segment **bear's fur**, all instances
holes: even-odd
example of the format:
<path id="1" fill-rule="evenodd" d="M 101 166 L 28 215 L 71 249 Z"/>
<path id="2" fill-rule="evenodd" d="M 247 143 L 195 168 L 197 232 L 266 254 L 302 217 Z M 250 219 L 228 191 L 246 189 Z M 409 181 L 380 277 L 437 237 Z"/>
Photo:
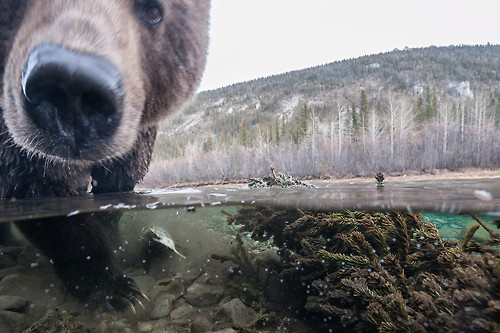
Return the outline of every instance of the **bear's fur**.
<path id="1" fill-rule="evenodd" d="M 179 108 L 194 92 L 199 82 L 205 62 L 207 41 L 208 0 L 94 0 L 77 1 L 57 0 L 47 1 L 11 0 L 0 0 L 0 81 L 3 85 L 0 94 L 0 199 L 86 195 L 91 180 L 93 194 L 132 190 L 147 172 L 155 140 L 158 121 Z M 127 305 L 134 302 L 139 292 L 134 283 L 124 277 L 113 258 L 107 233 L 100 221 L 110 220 L 101 214 L 82 214 L 68 218 L 52 218 L 16 223 L 22 232 L 50 258 L 54 261 L 55 268 L 70 292 L 82 299 L 94 297 L 98 294 L 119 296 L 116 306 Z M 28 110 L 36 89 L 28 91 L 30 67 L 36 66 L 44 47 L 50 51 L 55 50 L 107 66 L 118 73 L 112 99 L 118 101 L 111 117 L 92 111 L 80 115 L 80 104 L 70 120 L 62 119 L 70 112 L 59 106 L 49 109 L 40 103 Z M 99 124 L 99 119 L 106 119 L 112 129 L 106 134 L 107 124 Z M 78 124 L 79 119 L 86 119 L 86 124 Z M 97 291 L 96 285 L 104 287 Z M 91 74 L 83 73 L 86 78 Z"/>

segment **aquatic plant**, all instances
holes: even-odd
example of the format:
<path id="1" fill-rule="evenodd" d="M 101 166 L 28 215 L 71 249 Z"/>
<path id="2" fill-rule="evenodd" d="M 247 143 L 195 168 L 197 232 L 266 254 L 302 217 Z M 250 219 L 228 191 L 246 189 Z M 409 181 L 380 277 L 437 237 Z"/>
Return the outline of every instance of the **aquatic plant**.
<path id="1" fill-rule="evenodd" d="M 227 220 L 229 225 L 240 225 L 239 232 L 252 232 L 251 235 L 252 239 L 259 241 L 265 241 L 269 240 L 271 236 L 280 237 L 284 229 L 289 222 L 295 221 L 305 214 L 299 210 L 279 210 L 267 207 L 262 207 L 258 209 L 251 206 L 243 206 L 238 208 L 238 214 L 235 215 L 229 214 Z"/>
<path id="2" fill-rule="evenodd" d="M 442 240 L 436 227 L 431 222 L 425 222 L 420 213 L 386 212 L 305 212 L 298 210 L 281 210 L 264 207 L 240 207 L 237 214 L 228 218 L 229 223 L 241 224 L 244 231 L 253 231 L 252 238 L 259 240 L 273 238 L 282 260 L 281 278 L 288 283 L 290 303 L 302 303 L 304 314 L 321 318 L 321 324 L 325 329 L 366 332 L 439 332 L 443 331 L 496 332 L 500 331 L 500 251 L 490 245 L 499 243 L 494 237 L 483 245 L 471 239 L 478 227 L 473 227 L 460 243 Z"/>
<path id="3" fill-rule="evenodd" d="M 32 325 L 23 332 L 25 333 L 57 332 L 75 333 L 83 331 L 83 324 L 79 320 L 68 313 L 67 311 L 56 308 L 55 310 L 48 310 L 44 316 L 37 322 Z"/>

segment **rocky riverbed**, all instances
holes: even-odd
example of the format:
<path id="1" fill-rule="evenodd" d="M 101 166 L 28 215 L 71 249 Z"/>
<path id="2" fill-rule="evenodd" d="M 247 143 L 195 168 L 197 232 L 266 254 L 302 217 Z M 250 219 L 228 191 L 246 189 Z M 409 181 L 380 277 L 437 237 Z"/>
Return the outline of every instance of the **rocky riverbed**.
<path id="1" fill-rule="evenodd" d="M 132 332 L 209 333 L 252 332 L 258 328 L 276 330 L 288 328 L 287 332 L 304 332 L 300 321 L 275 308 L 271 314 L 263 294 L 271 295 L 286 308 L 286 292 L 280 290 L 284 285 L 275 268 L 279 266 L 279 257 L 276 252 L 264 244 L 247 244 L 250 239 L 238 234 L 226 221 L 227 216 L 221 213 L 221 208 L 213 207 L 194 214 L 186 210 L 155 212 L 133 212 L 122 215 L 122 245 L 115 250 L 127 276 L 132 278 L 149 299 L 142 308 L 136 305 L 136 314 L 132 311 L 113 313 L 102 307 L 82 303 L 67 293 L 49 261 L 27 242 L 22 241 L 16 246 L 0 246 L 0 332 Z M 152 223 L 167 228 L 175 240 L 177 249 L 188 258 L 186 259 L 165 248 L 148 256 L 143 255 L 144 245 L 140 240 L 141 230 Z"/>
<path id="2" fill-rule="evenodd" d="M 169 278 L 157 279 L 136 269 L 128 273 L 151 300 L 144 310 L 138 309 L 138 314 L 124 313 L 116 315 L 88 309 L 66 293 L 58 279 L 50 268 L 50 263 L 39 256 L 33 248 L 28 245 L 23 247 L 3 247 L 0 262 L 0 332 L 20 332 L 32 326 L 31 332 L 57 332 L 64 326 L 73 326 L 71 331 L 114 332 L 235 332 L 234 328 L 251 327 L 257 320 L 256 314 L 226 287 L 231 269 L 231 263 L 208 262 L 203 270 L 194 271 L 187 275 L 178 274 Z"/>

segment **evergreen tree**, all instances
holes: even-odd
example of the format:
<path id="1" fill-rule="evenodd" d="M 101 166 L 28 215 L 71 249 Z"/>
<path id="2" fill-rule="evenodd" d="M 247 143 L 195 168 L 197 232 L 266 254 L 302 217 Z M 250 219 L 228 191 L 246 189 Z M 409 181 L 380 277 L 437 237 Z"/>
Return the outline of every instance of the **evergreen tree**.
<path id="1" fill-rule="evenodd" d="M 496 125 L 500 125 L 500 90 L 495 90 L 491 95 L 491 99 L 489 104 L 489 108 L 490 108 Z"/>
<path id="2" fill-rule="evenodd" d="M 426 118 L 425 114 L 424 101 L 422 95 L 421 93 L 416 100 L 415 108 L 417 116 L 418 121 L 420 122 L 424 122 Z"/>
<path id="3" fill-rule="evenodd" d="M 250 147 L 251 145 L 251 141 L 250 136 L 246 125 L 246 121 L 244 118 L 243 120 L 240 127 L 239 134 L 239 143 L 244 146 L 246 147 Z"/>
<path id="4" fill-rule="evenodd" d="M 297 127 L 293 124 L 290 124 L 289 133 L 290 133 L 290 137 L 293 143 L 298 144 L 300 140 L 299 135 L 299 131 Z"/>
<path id="5" fill-rule="evenodd" d="M 273 143 L 277 145 L 280 143 L 280 128 L 279 121 L 278 117 L 275 117 L 271 125 L 273 127 L 271 128 L 273 135 Z"/>
<path id="6" fill-rule="evenodd" d="M 362 120 L 365 119 L 367 119 L 368 113 L 368 102 L 366 94 L 364 88 L 362 91 L 361 89 L 360 104 L 360 116 Z"/>
<path id="7" fill-rule="evenodd" d="M 353 133 L 354 135 L 354 139 L 358 139 L 357 138 L 359 131 L 359 123 L 358 116 L 356 111 L 356 107 L 353 101 L 351 108 L 352 126 Z"/>
<path id="8" fill-rule="evenodd" d="M 299 140 L 303 138 L 307 135 L 308 127 L 308 122 L 310 110 L 308 109 L 307 104 L 305 104 L 301 107 L 300 112 L 299 120 L 298 133 L 298 138 Z"/>
<path id="9" fill-rule="evenodd" d="M 433 112 L 433 117 L 435 117 L 437 115 L 439 107 L 439 102 L 437 93 L 436 88 L 437 87 L 433 86 L 431 97 L 431 108 Z"/>
<path id="10" fill-rule="evenodd" d="M 203 146 L 203 151 L 205 152 L 209 152 L 213 150 L 214 150 L 214 145 L 213 140 L 211 136 L 210 136 L 204 141 Z"/>
<path id="11" fill-rule="evenodd" d="M 434 86 L 431 93 L 431 88 L 427 85 L 425 89 L 425 110 L 424 121 L 427 121 L 432 119 L 436 116 L 438 108 L 438 100 L 437 96 L 436 89 Z"/>

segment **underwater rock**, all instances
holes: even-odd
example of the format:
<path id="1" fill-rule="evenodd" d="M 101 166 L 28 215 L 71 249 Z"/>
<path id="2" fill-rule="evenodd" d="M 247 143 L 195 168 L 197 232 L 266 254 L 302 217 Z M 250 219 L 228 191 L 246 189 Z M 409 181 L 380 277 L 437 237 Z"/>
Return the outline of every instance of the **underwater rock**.
<path id="1" fill-rule="evenodd" d="M 57 283 L 57 279 L 55 279 L 52 272 L 43 271 L 43 276 L 41 270 L 36 269 L 28 270 L 20 269 L 22 270 L 16 270 L 16 273 L 5 276 L 0 282 L 0 295 L 10 294 L 14 291 L 16 296 L 27 298 L 30 302 L 35 303 L 35 299 L 32 299 L 33 295 L 37 295 L 36 298 L 37 304 L 45 308 L 53 297 L 63 300 L 65 296 L 64 292 Z M 35 311 L 42 311 L 41 316 L 45 313 L 47 309 L 42 310 L 37 307 Z M 40 294 L 40 290 L 45 292 Z"/>
<path id="2" fill-rule="evenodd" d="M 211 286 L 195 282 L 187 290 L 187 296 L 186 301 L 194 306 L 203 307 L 212 305 L 218 303 L 224 294 L 224 288 L 217 286 Z"/>
<path id="3" fill-rule="evenodd" d="M 34 265 L 38 266 L 41 263 L 46 263 L 45 258 L 42 258 L 42 257 L 39 252 L 30 246 L 25 246 L 22 250 L 17 257 L 17 263 L 18 265 L 26 268 L 31 267 Z"/>
<path id="4" fill-rule="evenodd" d="M 22 287 L 27 286 L 31 286 L 32 279 L 24 274 L 11 274 L 4 277 L 0 282 L 0 295 L 4 295 L 8 293 L 13 290 L 19 291 L 27 289 Z M 22 295 L 28 297 L 30 294 L 28 290 L 27 295 Z"/>
<path id="5" fill-rule="evenodd" d="M 100 323 L 96 328 L 97 333 L 131 333 L 133 332 L 131 328 L 130 329 L 130 324 L 124 319 L 120 320 L 112 321 L 105 320 Z"/>
<path id="6" fill-rule="evenodd" d="M 153 329 L 153 328 L 156 322 L 157 321 L 149 321 L 147 322 L 137 322 L 136 327 L 136 332 L 141 333 L 148 333 L 154 330 Z"/>
<path id="7" fill-rule="evenodd" d="M 121 320 L 119 320 L 111 321 L 106 331 L 104 332 L 109 333 L 113 332 L 120 333 L 132 333 L 132 328 L 131 330 L 130 325 L 125 318 Z"/>
<path id="8" fill-rule="evenodd" d="M 0 253 L 5 254 L 12 257 L 13 258 L 17 258 L 18 255 L 23 251 L 24 247 L 25 246 L 3 246 L 1 247 L 0 248 Z"/>
<path id="9" fill-rule="evenodd" d="M 0 298 L 0 310 L 4 310 L 18 312 L 23 312 L 29 303 L 30 302 L 26 299 L 21 297 L 15 296 L 5 295 L 1 295 Z"/>
<path id="10" fill-rule="evenodd" d="M 205 333 L 211 331 L 214 325 L 212 322 L 205 317 L 201 316 L 202 317 L 197 317 L 195 318 L 190 326 L 191 330 L 192 333 Z"/>
<path id="11" fill-rule="evenodd" d="M 171 321 L 169 322 L 169 326 L 166 330 L 162 330 L 161 333 L 165 333 L 163 332 L 172 333 L 191 333 L 191 330 L 190 326 L 192 322 L 192 319 L 181 319 L 179 320 Z M 160 332 L 159 332 L 155 330 L 153 331 L 156 332 L 160 333 Z"/>
<path id="12" fill-rule="evenodd" d="M 178 298 L 184 294 L 184 286 L 181 281 L 183 277 L 179 275 L 172 278 L 168 279 L 157 280 L 149 292 L 149 295 L 152 300 L 154 300 L 160 295 L 164 293 L 172 295 L 174 298 L 174 300 Z"/>
<path id="13" fill-rule="evenodd" d="M 3 255 L 0 255 L 0 269 L 2 269 L 14 266 L 16 265 L 16 261 L 9 255 L 5 254 L 1 254 Z"/>
<path id="14" fill-rule="evenodd" d="M 254 313 L 246 306 L 243 303 L 239 298 L 236 298 L 224 304 L 220 307 L 221 311 L 226 315 L 232 324 L 233 327 L 239 327 L 241 328 L 250 326 L 256 323 L 256 319 Z"/>
<path id="15" fill-rule="evenodd" d="M 175 300 L 176 296 L 167 293 L 163 293 L 157 297 L 152 311 L 150 315 L 151 319 L 159 319 L 168 316 L 172 310 L 172 302 Z"/>
<path id="16" fill-rule="evenodd" d="M 197 309 L 191 305 L 189 304 L 185 304 L 171 311 L 170 316 L 171 320 L 176 320 L 190 318 L 196 313 L 197 313 Z"/>
<path id="17" fill-rule="evenodd" d="M 21 332 L 28 326 L 26 322 L 26 315 L 17 312 L 9 311 L 5 311 L 1 310 L 0 313 L 0 332 Z"/>
<path id="18" fill-rule="evenodd" d="M 169 323 L 167 319 L 163 318 L 155 322 L 152 328 L 152 331 L 149 332 L 166 332 L 168 331 L 166 330 L 171 328 L 171 324 Z M 171 330 L 168 332 L 176 332 L 172 330 Z"/>
<path id="19" fill-rule="evenodd" d="M 19 271 L 22 269 L 17 266 L 11 266 L 13 267 L 3 268 L 5 269 L 0 269 L 0 281 L 4 279 L 7 276 L 21 272 Z"/>
<path id="20" fill-rule="evenodd" d="M 213 332 L 213 333 L 237 333 L 237 331 L 231 328 L 227 328 L 225 329 L 220 330 Z M 206 332 L 208 333 L 212 333 L 212 332 Z"/>

